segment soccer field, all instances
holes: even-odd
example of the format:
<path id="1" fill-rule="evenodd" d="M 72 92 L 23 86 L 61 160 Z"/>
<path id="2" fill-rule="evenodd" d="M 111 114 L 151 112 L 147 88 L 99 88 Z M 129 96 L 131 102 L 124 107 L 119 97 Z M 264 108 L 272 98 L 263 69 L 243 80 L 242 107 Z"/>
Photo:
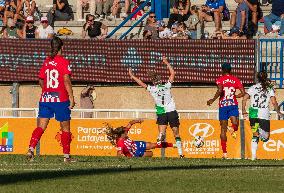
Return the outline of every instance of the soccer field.
<path id="1" fill-rule="evenodd" d="M 1 155 L 0 184 L 0 193 L 14 192 L 21 193 L 31 193 L 82 192 L 119 192 L 123 193 L 130 192 L 146 193 L 151 192 L 175 193 L 182 192 L 252 192 L 284 192 L 284 161 L 268 160 L 259 160 L 255 161 L 245 160 L 198 159 L 166 159 L 154 158 L 146 159 L 142 158 L 136 159 L 119 158 L 111 157 L 76 157 L 79 162 L 68 164 L 63 163 L 61 157 L 57 156 L 42 156 L 31 163 L 26 162 L 24 156 L 16 155 Z"/>

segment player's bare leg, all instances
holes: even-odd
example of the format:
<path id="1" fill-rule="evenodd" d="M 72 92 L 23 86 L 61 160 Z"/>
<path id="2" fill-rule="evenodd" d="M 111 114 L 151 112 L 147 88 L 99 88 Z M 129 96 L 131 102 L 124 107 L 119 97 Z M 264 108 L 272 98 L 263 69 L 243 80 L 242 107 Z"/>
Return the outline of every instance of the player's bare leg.
<path id="1" fill-rule="evenodd" d="M 183 152 L 182 149 L 182 144 L 179 132 L 179 128 L 177 127 L 172 127 L 173 134 L 175 138 L 177 149 L 178 147 L 178 153 L 180 157 L 180 158 L 184 158 Z"/>
<path id="2" fill-rule="evenodd" d="M 70 145 L 72 140 L 71 135 L 72 137 L 70 130 L 70 122 L 69 120 L 67 121 L 60 122 L 60 124 L 62 132 L 61 137 L 61 141 L 63 149 L 64 158 L 64 162 L 70 163 L 71 162 L 75 162 L 75 160 L 70 158 Z"/>
<path id="3" fill-rule="evenodd" d="M 252 126 L 253 138 L 252 136 L 251 147 L 252 156 L 251 158 L 252 160 L 256 160 L 257 159 L 256 154 L 258 146 L 259 138 L 259 134 L 258 130 L 259 126 L 259 123 L 255 123 L 255 124 L 256 125 Z"/>
<path id="4" fill-rule="evenodd" d="M 33 161 L 34 159 L 34 151 L 36 146 L 42 135 L 46 129 L 49 122 L 49 118 L 38 118 L 37 121 L 37 128 L 35 128 L 33 132 L 31 137 L 30 142 L 29 148 L 27 154 L 27 160 L 29 161 Z"/>
<path id="5" fill-rule="evenodd" d="M 231 116 L 230 118 L 232 125 L 233 126 L 228 126 L 228 129 L 233 138 L 236 139 L 237 135 L 237 133 L 239 122 L 239 118 L 234 116 Z"/>
<path id="6" fill-rule="evenodd" d="M 227 157 L 227 137 L 226 132 L 227 134 L 228 121 L 226 120 L 220 120 L 221 132 L 220 137 L 221 141 L 221 145 L 223 153 L 223 158 L 226 159 Z"/>
<path id="7" fill-rule="evenodd" d="M 165 141 L 166 137 L 166 131 L 167 125 L 158 125 L 158 129 L 159 133 L 157 140 L 157 144 L 158 143 Z"/>

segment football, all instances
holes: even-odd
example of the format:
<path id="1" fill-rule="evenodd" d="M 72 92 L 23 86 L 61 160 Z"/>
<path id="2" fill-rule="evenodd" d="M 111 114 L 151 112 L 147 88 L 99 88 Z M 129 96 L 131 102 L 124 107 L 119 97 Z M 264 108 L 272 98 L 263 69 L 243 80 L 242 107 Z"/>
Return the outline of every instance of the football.
<path id="1" fill-rule="evenodd" d="M 204 144 L 204 138 L 200 136 L 195 136 L 193 143 L 196 148 L 201 148 Z"/>

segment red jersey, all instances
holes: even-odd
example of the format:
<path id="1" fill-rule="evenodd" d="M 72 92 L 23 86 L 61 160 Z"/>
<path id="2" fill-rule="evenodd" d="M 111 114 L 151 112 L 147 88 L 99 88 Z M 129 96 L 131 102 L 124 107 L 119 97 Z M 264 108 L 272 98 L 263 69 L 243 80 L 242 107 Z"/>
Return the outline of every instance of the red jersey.
<path id="1" fill-rule="evenodd" d="M 69 61 L 59 55 L 58 55 L 53 58 L 53 59 L 49 57 L 45 60 L 39 74 L 39 79 L 43 79 L 44 83 L 40 100 L 40 102 L 64 102 L 69 100 L 69 97 L 66 89 L 64 83 L 64 75 L 66 74 L 71 75 L 71 70 L 69 65 Z"/>
<path id="2" fill-rule="evenodd" d="M 129 138 L 125 139 L 121 138 L 118 138 L 116 143 L 117 145 L 117 150 L 122 152 L 126 157 L 134 157 L 135 154 L 137 149 L 137 146 L 135 142 Z"/>
<path id="3" fill-rule="evenodd" d="M 228 106 L 238 105 L 238 102 L 237 102 L 235 93 L 237 89 L 243 88 L 243 86 L 241 82 L 237 77 L 227 74 L 228 75 L 224 75 L 217 79 L 216 84 L 222 86 L 222 93 L 219 99 L 219 107 L 223 107 Z"/>

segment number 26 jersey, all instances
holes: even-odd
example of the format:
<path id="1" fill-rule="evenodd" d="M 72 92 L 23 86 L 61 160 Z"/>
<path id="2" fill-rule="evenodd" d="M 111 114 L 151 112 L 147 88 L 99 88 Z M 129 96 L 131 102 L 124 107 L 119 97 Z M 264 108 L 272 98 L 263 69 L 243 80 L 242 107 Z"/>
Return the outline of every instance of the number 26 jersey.
<path id="1" fill-rule="evenodd" d="M 235 93 L 237 89 L 239 89 L 243 88 L 243 86 L 240 80 L 236 77 L 228 74 L 229 75 L 224 75 L 217 79 L 216 84 L 222 86 L 222 91 L 221 95 L 219 99 L 219 107 L 221 108 L 227 106 L 239 105 L 238 104 L 238 102 L 237 102 Z"/>
<path id="2" fill-rule="evenodd" d="M 269 108 L 270 98 L 276 95 L 275 94 L 273 88 L 267 88 L 267 91 L 264 92 L 260 83 L 259 83 L 250 87 L 247 92 L 250 96 L 251 103 L 250 104 L 249 113 L 249 117 L 251 118 L 255 118 L 269 120 L 270 116 L 270 112 Z"/>
<path id="3" fill-rule="evenodd" d="M 65 87 L 64 80 L 64 75 L 71 75 L 71 70 L 69 65 L 69 61 L 59 55 L 58 55 L 53 58 L 49 57 L 45 60 L 39 74 L 39 78 L 43 80 L 44 81 L 44 85 L 42 89 L 42 93 L 41 95 L 40 102 L 65 102 L 69 100 L 69 98 L 68 93 Z"/>

